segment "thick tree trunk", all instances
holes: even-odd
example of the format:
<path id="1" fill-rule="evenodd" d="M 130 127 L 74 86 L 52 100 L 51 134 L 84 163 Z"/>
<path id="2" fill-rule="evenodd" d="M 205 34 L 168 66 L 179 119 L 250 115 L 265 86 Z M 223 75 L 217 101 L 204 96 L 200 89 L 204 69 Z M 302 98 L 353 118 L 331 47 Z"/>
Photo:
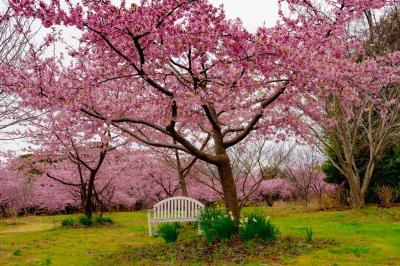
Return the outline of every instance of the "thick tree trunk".
<path id="1" fill-rule="evenodd" d="M 356 190 L 352 190 L 351 192 L 352 202 L 352 207 L 355 208 L 359 209 L 364 207 L 365 205 L 365 201 L 364 197 L 360 192 Z"/>
<path id="2" fill-rule="evenodd" d="M 85 209 L 84 211 L 86 216 L 91 217 L 92 217 L 93 209 L 92 196 L 93 198 L 93 188 L 94 184 L 95 174 L 91 174 L 90 176 L 88 185 L 87 190 L 86 200 L 85 205 Z"/>
<path id="3" fill-rule="evenodd" d="M 187 185 L 185 178 L 183 175 L 182 171 L 179 168 L 178 172 L 179 178 L 179 182 L 182 194 L 182 195 L 187 197 L 189 196 L 188 192 Z"/>
<path id="4" fill-rule="evenodd" d="M 361 191 L 360 184 L 355 180 L 349 180 L 350 187 L 351 201 L 352 207 L 355 208 L 359 209 L 364 207 L 365 205 L 365 200 L 364 195 Z"/>
<path id="5" fill-rule="evenodd" d="M 223 191 L 225 205 L 228 210 L 233 216 L 238 221 L 240 217 L 240 211 L 239 204 L 237 196 L 236 187 L 229 158 L 226 153 L 223 159 L 222 159 L 220 164 L 217 165 L 217 167 L 220 178 Z"/>
<path id="6" fill-rule="evenodd" d="M 215 126 L 212 136 L 214 141 L 214 148 L 215 152 L 218 162 L 215 164 L 217 168 L 223 192 L 224 202 L 227 209 L 231 214 L 237 222 L 240 218 L 240 207 L 237 195 L 236 184 L 233 175 L 230 159 L 227 153 L 225 145 L 224 146 L 223 135 L 220 126 Z M 214 109 L 212 107 L 212 113 L 216 118 L 217 116 Z"/>
<path id="7" fill-rule="evenodd" d="M 84 210 L 85 216 L 92 217 L 93 210 L 92 203 L 92 199 L 91 201 L 89 197 L 88 197 L 85 203 L 85 207 Z"/>
<path id="8" fill-rule="evenodd" d="M 177 168 L 179 183 L 182 194 L 184 196 L 188 197 L 188 193 L 187 184 L 183 172 L 182 168 L 179 154 L 178 150 L 175 150 L 176 161 L 177 163 Z"/>

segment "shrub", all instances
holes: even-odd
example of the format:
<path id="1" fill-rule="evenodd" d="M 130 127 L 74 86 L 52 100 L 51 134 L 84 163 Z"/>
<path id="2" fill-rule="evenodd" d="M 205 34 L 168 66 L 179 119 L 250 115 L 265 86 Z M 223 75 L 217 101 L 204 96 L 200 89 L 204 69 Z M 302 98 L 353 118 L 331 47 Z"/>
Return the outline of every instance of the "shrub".
<path id="1" fill-rule="evenodd" d="M 101 225 L 109 224 L 113 224 L 113 222 L 112 218 L 108 217 L 101 216 L 97 216 L 95 219 L 95 223 Z"/>
<path id="2" fill-rule="evenodd" d="M 263 215 L 255 213 L 251 213 L 246 217 L 242 220 L 240 220 L 240 227 L 239 231 L 240 235 L 244 241 L 248 241 L 257 238 L 262 241 L 265 242 L 270 240 L 275 239 L 279 231 L 274 225 L 272 225 L 270 221 Z"/>
<path id="3" fill-rule="evenodd" d="M 13 251 L 13 255 L 16 256 L 20 256 L 22 253 L 21 249 L 17 248 Z"/>
<path id="4" fill-rule="evenodd" d="M 280 195 L 277 193 L 264 193 L 260 195 L 270 208 L 271 207 L 272 207 L 274 202 L 280 198 Z"/>
<path id="5" fill-rule="evenodd" d="M 71 217 L 67 217 L 69 218 L 66 218 L 61 221 L 61 225 L 65 227 L 69 226 L 73 226 L 73 219 Z"/>
<path id="6" fill-rule="evenodd" d="M 313 231 L 311 227 L 307 228 L 305 228 L 306 232 L 306 240 L 308 243 L 312 243 L 313 241 Z"/>
<path id="7" fill-rule="evenodd" d="M 86 216 L 87 215 L 83 215 L 79 217 L 79 224 L 86 226 L 91 226 L 93 223 L 92 217 Z"/>
<path id="8" fill-rule="evenodd" d="M 376 187 L 376 192 L 380 202 L 383 207 L 390 207 L 396 197 L 396 192 L 392 187 L 385 185 L 381 186 L 380 185 L 377 189 Z"/>
<path id="9" fill-rule="evenodd" d="M 327 210 L 341 207 L 340 198 L 340 191 L 338 190 L 336 191 L 330 192 L 326 192 L 322 194 L 320 198 L 318 200 L 319 208 L 323 210 Z"/>
<path id="10" fill-rule="evenodd" d="M 158 229 L 158 232 L 162 237 L 166 243 L 172 243 L 176 242 L 177 239 L 179 234 L 180 228 L 180 223 L 168 223 L 164 224 L 161 224 Z"/>
<path id="11" fill-rule="evenodd" d="M 210 208 L 205 208 L 202 212 L 199 218 L 198 222 L 201 230 L 203 231 L 207 241 L 210 245 L 214 240 L 226 240 L 230 239 L 232 235 L 238 232 L 238 225 L 234 218 L 226 213 L 223 209 L 219 208 L 212 207 Z"/>

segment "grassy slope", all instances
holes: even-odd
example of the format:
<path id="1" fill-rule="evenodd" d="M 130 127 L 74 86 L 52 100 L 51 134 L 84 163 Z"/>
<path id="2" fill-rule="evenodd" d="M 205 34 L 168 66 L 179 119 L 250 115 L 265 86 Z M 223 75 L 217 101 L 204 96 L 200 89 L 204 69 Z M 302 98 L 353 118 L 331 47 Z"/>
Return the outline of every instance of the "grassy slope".
<path id="1" fill-rule="evenodd" d="M 111 215 L 116 222 L 113 226 L 102 228 L 76 229 L 64 229 L 59 226 L 59 222 L 64 216 L 40 217 L 26 217 L 15 219 L 6 219 L 0 220 L 0 265 L 49 265 L 49 261 L 53 265 L 88 265 L 99 259 L 129 247 L 138 247 L 153 243 L 161 243 L 161 239 L 147 237 L 146 214 L 142 213 L 117 213 Z M 283 258 L 286 263 L 296 265 L 400 265 L 400 208 L 386 209 L 380 209 L 372 207 L 359 211 L 323 212 L 313 212 L 301 207 L 276 207 L 262 209 L 280 229 L 283 235 L 305 236 L 305 228 L 311 226 L 316 238 L 322 238 L 335 239 L 339 245 L 294 258 Z M 21 255 L 13 255 L 18 248 Z"/>

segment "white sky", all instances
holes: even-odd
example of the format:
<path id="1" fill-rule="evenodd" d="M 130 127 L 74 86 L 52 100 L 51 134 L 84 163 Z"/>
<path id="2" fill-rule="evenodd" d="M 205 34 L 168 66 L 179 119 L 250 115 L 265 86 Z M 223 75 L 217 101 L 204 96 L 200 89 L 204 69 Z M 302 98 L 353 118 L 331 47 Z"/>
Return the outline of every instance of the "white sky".
<path id="1" fill-rule="evenodd" d="M 278 18 L 278 4 L 277 0 L 246 0 L 248 1 L 240 0 L 209 0 L 213 5 L 218 6 L 222 4 L 228 18 L 233 19 L 239 18 L 242 22 L 245 28 L 252 32 L 255 32 L 257 28 L 265 23 L 266 26 L 273 26 L 276 22 Z M 27 145 L 26 141 L 20 140 L 15 140 L 13 141 L 0 141 L 0 150 L 3 151 L 9 150 L 18 151 Z M 79 31 L 72 28 L 63 29 L 63 36 L 65 41 L 74 47 L 77 42 L 73 37 L 79 37 Z M 56 54 L 58 54 L 66 48 L 61 46 L 56 48 Z M 39 39 L 44 37 L 45 33 L 37 35 Z"/>
<path id="2" fill-rule="evenodd" d="M 218 5 L 223 4 L 225 10 L 228 17 L 234 19 L 239 17 L 242 21 L 244 26 L 249 30 L 253 32 L 260 26 L 264 23 L 268 26 L 273 26 L 276 22 L 278 18 L 278 0 L 246 0 L 248 1 L 240 0 L 210 0 L 211 3 L 218 6 Z"/>

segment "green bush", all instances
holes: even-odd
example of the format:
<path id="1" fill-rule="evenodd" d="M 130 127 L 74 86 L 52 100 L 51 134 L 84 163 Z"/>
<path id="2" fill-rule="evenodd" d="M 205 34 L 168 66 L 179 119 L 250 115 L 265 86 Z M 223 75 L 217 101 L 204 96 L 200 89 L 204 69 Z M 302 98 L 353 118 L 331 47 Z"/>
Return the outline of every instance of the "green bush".
<path id="1" fill-rule="evenodd" d="M 69 226 L 73 226 L 73 219 L 71 217 L 67 217 L 69 218 L 66 218 L 61 221 L 61 225 L 65 227 Z"/>
<path id="2" fill-rule="evenodd" d="M 97 216 L 95 219 L 95 223 L 101 225 L 109 224 L 113 224 L 114 223 L 112 219 L 113 218 L 101 216 Z"/>
<path id="3" fill-rule="evenodd" d="M 251 213 L 246 217 L 242 220 L 240 220 L 239 233 L 243 240 L 246 241 L 252 240 L 256 238 L 264 242 L 275 239 L 279 231 L 275 226 L 271 224 L 271 222 L 263 215 L 255 213 Z"/>
<path id="4" fill-rule="evenodd" d="M 91 226 L 93 223 L 92 217 L 86 216 L 87 215 L 83 215 L 79 217 L 79 224 L 86 226 Z"/>
<path id="5" fill-rule="evenodd" d="M 222 209 L 213 207 L 209 208 L 205 208 L 202 212 L 199 218 L 198 222 L 201 230 L 203 231 L 207 241 L 210 244 L 216 240 L 227 240 L 231 238 L 231 236 L 238 232 L 238 226 L 237 222 Z"/>
<path id="6" fill-rule="evenodd" d="M 180 228 L 180 223 L 168 223 L 164 224 L 161 224 L 158 229 L 158 232 L 162 237 L 166 243 L 172 243 L 176 242 L 177 239 L 179 234 Z"/>

